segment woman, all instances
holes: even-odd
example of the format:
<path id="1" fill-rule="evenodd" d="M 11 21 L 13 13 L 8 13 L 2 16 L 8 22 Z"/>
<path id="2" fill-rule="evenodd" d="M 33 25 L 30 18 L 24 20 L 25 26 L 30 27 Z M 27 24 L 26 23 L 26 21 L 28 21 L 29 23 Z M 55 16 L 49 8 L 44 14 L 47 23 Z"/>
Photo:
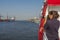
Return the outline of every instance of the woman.
<path id="1" fill-rule="evenodd" d="M 59 40 L 58 34 L 59 24 L 60 26 L 59 22 L 60 23 L 57 19 L 59 16 L 57 11 L 50 11 L 47 17 L 47 20 L 44 26 L 44 28 L 46 33 L 46 37 L 47 35 L 48 40 Z"/>

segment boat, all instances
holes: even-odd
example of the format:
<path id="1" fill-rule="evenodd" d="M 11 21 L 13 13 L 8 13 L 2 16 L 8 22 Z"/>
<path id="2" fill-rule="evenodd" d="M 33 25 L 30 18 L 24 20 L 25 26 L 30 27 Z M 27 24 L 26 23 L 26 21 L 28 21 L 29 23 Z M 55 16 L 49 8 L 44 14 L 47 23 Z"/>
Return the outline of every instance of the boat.
<path id="1" fill-rule="evenodd" d="M 7 15 L 6 19 L 3 19 L 1 15 L 0 18 L 0 22 L 8 22 L 15 21 L 15 17 L 11 17 L 10 19 Z"/>
<path id="2" fill-rule="evenodd" d="M 35 17 L 34 18 L 29 20 L 30 21 L 34 23 L 35 23 L 39 24 L 40 22 L 39 18 Z"/>
<path id="3" fill-rule="evenodd" d="M 41 28 L 44 28 L 45 17 L 48 15 L 48 12 L 53 10 L 58 11 L 58 12 L 60 16 L 60 0 L 44 0 L 44 4 L 42 8 L 42 17 L 41 17 L 39 29 L 38 34 L 38 40 L 46 40 L 48 39 L 43 39 L 44 35 L 44 30 L 43 32 L 44 29 L 41 30 Z M 60 17 L 58 19 L 60 22 Z"/>

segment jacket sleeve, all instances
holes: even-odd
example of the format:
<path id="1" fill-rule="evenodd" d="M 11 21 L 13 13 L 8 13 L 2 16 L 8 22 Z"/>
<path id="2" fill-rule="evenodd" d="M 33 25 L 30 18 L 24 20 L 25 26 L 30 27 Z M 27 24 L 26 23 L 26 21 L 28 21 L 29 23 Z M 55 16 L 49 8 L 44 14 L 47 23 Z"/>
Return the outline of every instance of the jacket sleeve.
<path id="1" fill-rule="evenodd" d="M 45 31 L 46 30 L 49 29 L 48 22 L 46 22 L 44 26 Z"/>

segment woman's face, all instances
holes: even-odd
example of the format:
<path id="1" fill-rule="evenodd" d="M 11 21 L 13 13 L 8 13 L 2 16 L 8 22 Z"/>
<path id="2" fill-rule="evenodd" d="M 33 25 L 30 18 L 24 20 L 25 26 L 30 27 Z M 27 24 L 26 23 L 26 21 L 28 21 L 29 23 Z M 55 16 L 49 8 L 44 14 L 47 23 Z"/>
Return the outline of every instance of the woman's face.
<path id="1" fill-rule="evenodd" d="M 53 19 L 53 15 L 50 15 L 49 13 L 49 18 L 52 19 Z"/>

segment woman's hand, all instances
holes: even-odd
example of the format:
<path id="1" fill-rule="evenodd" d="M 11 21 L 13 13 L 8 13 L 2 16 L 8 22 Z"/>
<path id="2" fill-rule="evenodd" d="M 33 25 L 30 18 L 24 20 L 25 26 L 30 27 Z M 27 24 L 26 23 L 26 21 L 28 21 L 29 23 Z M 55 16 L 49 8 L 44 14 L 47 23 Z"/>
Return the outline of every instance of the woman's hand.
<path id="1" fill-rule="evenodd" d="M 45 31 L 43 27 L 41 27 L 40 30 L 40 32 Z"/>

